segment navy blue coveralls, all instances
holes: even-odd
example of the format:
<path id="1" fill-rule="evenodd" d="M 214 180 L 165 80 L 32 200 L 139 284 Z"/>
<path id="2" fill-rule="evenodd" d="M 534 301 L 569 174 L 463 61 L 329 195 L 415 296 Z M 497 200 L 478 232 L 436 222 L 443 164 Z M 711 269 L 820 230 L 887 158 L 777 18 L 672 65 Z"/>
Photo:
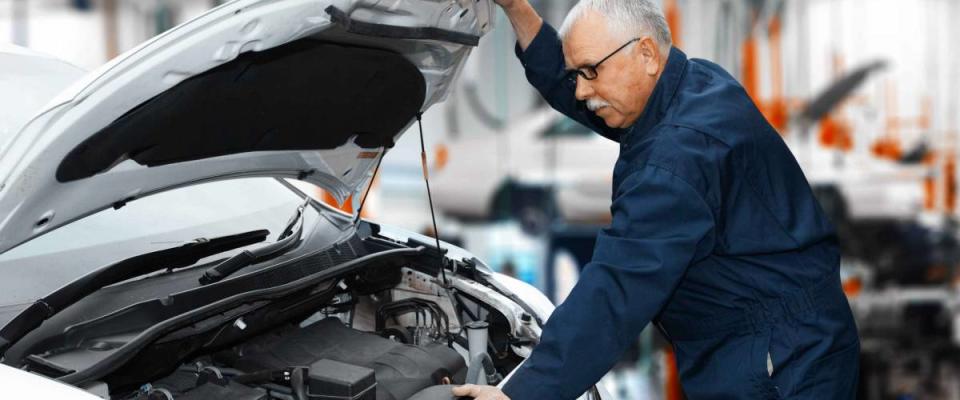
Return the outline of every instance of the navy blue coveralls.
<path id="1" fill-rule="evenodd" d="M 612 224 L 598 235 L 592 260 L 583 270 L 578 284 L 547 321 L 540 344 L 502 390 L 514 400 L 556 400 L 577 398 L 602 377 L 647 324 L 655 321 L 674 346 L 683 390 L 689 399 L 850 399 L 855 397 L 859 363 L 859 341 L 851 310 L 840 285 L 838 245 L 834 229 L 822 211 L 793 155 L 733 77 L 712 62 L 688 58 L 678 48 L 671 49 L 668 61 L 641 117 L 630 130 L 612 130 L 574 98 L 575 86 L 565 78 L 561 43 L 555 30 L 546 24 L 526 51 L 516 50 L 529 80 L 553 107 L 621 145 L 613 176 Z M 772 361 L 772 376 L 768 369 L 768 355 Z"/>

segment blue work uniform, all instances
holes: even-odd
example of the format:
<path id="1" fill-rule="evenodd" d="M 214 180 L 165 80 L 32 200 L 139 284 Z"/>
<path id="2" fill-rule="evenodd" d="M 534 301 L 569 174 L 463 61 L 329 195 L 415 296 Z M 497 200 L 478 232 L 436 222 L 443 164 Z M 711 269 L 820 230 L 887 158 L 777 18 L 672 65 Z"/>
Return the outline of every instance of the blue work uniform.
<path id="1" fill-rule="evenodd" d="M 855 323 L 839 279 L 840 254 L 835 230 L 823 212 L 792 153 L 734 78 L 713 62 L 688 58 L 680 49 L 672 48 L 665 68 L 639 120 L 628 130 L 611 129 L 575 98 L 575 84 L 566 79 L 561 43 L 554 28 L 545 24 L 527 50 L 516 49 L 530 82 L 554 108 L 621 145 L 613 176 L 612 223 L 599 233 L 591 262 L 585 266 L 577 285 L 547 321 L 540 343 L 502 390 L 514 400 L 556 400 L 577 398 L 601 378 L 652 320 L 674 346 L 682 388 L 689 399 L 854 399 L 859 365 L 859 341 Z"/>

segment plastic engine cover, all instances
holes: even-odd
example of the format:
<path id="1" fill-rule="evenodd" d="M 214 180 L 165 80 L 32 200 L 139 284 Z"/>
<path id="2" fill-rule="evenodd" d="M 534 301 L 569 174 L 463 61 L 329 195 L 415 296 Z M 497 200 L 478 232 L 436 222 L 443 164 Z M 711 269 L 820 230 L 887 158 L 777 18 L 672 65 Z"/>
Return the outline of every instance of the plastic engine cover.
<path id="1" fill-rule="evenodd" d="M 449 377 L 453 384 L 463 384 L 466 374 L 466 363 L 459 353 L 443 344 L 438 343 L 419 346 L 403 344 L 369 333 L 358 331 L 347 327 L 338 320 L 331 318 L 303 328 L 293 327 L 262 335 L 235 348 L 217 355 L 217 361 L 247 372 L 296 366 L 309 366 L 321 360 L 326 359 L 371 369 L 375 371 L 377 400 L 403 400 L 409 398 L 421 390 L 441 383 L 443 377 Z"/>

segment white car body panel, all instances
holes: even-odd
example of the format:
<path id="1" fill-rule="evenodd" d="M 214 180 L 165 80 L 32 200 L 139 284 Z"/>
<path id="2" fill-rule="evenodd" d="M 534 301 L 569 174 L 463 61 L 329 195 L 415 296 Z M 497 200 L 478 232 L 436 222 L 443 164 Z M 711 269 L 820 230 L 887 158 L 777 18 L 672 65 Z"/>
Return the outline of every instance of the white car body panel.
<path id="1" fill-rule="evenodd" d="M 494 278 L 508 290 L 524 300 L 533 310 L 541 320 L 546 321 L 555 309 L 555 305 L 539 290 L 527 283 L 501 273 L 495 273 Z"/>
<path id="2" fill-rule="evenodd" d="M 0 107 L 3 111 L 0 115 L 0 154 L 6 145 L 31 117 L 38 112 L 58 94 L 82 77 L 85 71 L 64 61 L 24 48 L 12 45 L 0 44 L 0 95 Z"/>
<path id="3" fill-rule="evenodd" d="M 0 381 L 2 385 L 0 389 L 0 398 L 9 399 L 49 399 L 72 400 L 96 400 L 101 398 L 83 390 L 37 375 L 2 364 L 0 364 Z"/>
<path id="4" fill-rule="evenodd" d="M 151 167 L 127 160 L 102 173 L 78 181 L 60 182 L 54 177 L 58 165 L 72 149 L 137 106 L 189 78 L 235 59 L 242 53 L 264 51 L 302 38 L 320 35 L 335 24 L 325 8 L 335 6 L 357 21 L 415 28 L 426 26 L 478 37 L 491 28 L 489 19 L 493 5 L 489 0 L 444 2 L 424 0 L 397 0 L 387 3 L 375 0 L 239 0 L 218 7 L 135 48 L 93 72 L 56 97 L 51 106 L 35 114 L 0 153 L 0 252 L 59 226 L 128 199 L 199 182 L 242 176 L 298 177 L 299 171 L 315 171 L 303 180 L 323 186 L 341 201 L 358 189 L 369 176 L 377 159 L 359 156 L 361 152 L 381 149 L 362 149 L 349 141 L 336 149 L 309 151 L 249 152 Z M 422 111 L 447 97 L 449 85 L 457 76 L 472 48 L 467 45 L 418 39 L 419 48 L 399 39 L 375 41 L 388 48 L 391 40 L 408 46 L 397 50 L 420 70 L 427 86 Z M 0 93 L 0 97 L 16 98 L 16 93 Z M 358 41 L 371 39 L 354 35 Z"/>

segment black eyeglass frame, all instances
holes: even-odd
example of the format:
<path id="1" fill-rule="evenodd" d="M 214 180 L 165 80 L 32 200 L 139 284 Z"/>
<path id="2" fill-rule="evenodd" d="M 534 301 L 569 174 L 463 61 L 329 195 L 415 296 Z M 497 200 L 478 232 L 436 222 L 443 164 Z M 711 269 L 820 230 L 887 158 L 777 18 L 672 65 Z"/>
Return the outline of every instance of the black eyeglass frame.
<path id="1" fill-rule="evenodd" d="M 615 50 L 595 64 L 585 66 L 574 69 L 566 70 L 566 77 L 575 87 L 577 83 L 577 76 L 583 77 L 585 80 L 592 81 L 598 78 L 599 74 L 597 70 L 599 66 L 630 45 L 643 39 L 641 36 L 630 40 Z"/>

